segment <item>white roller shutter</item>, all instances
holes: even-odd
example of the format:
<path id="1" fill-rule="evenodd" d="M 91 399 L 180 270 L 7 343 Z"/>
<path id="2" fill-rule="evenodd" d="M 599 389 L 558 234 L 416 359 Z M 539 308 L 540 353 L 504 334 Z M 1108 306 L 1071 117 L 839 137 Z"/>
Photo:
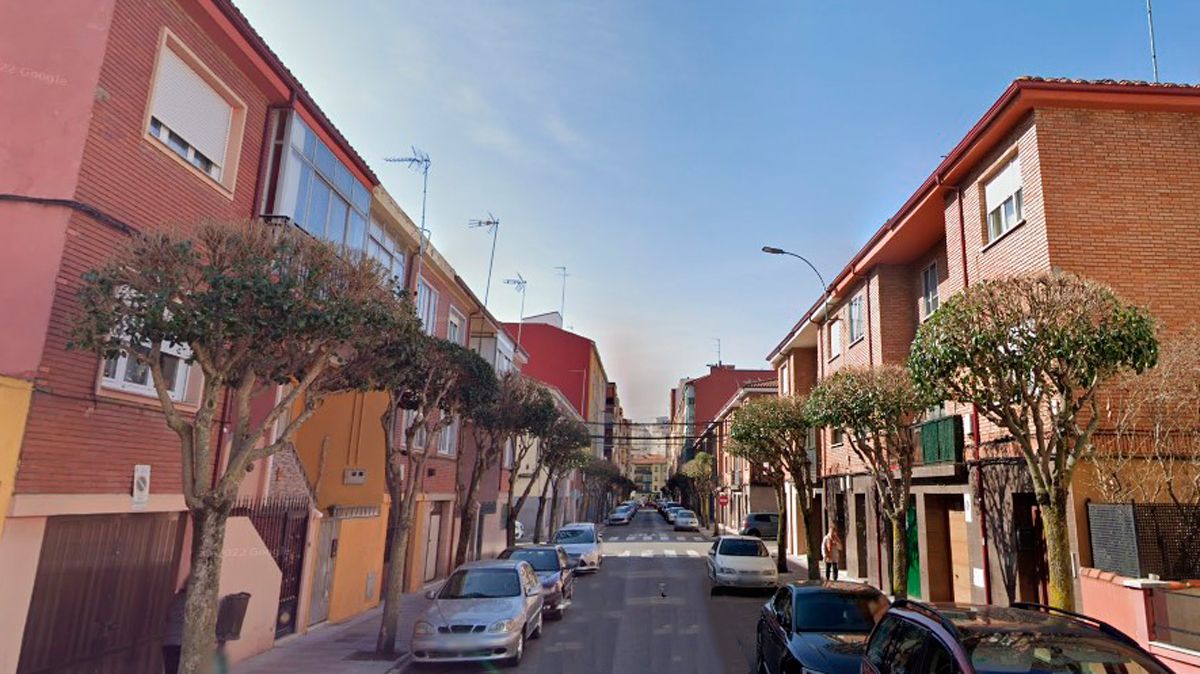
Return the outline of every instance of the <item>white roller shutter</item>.
<path id="1" fill-rule="evenodd" d="M 160 61 L 158 77 L 153 96 L 152 115 L 198 151 L 219 165 L 224 166 L 227 140 L 232 118 L 232 106 L 171 49 L 164 49 Z"/>
<path id="2" fill-rule="evenodd" d="M 997 174 L 987 183 L 985 189 L 986 211 L 990 212 L 1018 190 L 1022 185 L 1018 162 L 1015 157 Z"/>

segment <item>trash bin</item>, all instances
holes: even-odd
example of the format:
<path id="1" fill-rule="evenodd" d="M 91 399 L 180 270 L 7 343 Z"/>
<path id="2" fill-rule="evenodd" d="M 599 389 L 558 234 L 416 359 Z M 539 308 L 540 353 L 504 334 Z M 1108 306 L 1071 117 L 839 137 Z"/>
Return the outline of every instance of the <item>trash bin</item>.
<path id="1" fill-rule="evenodd" d="M 242 592 L 222 597 L 217 618 L 216 635 L 217 641 L 221 643 L 239 639 L 248 605 L 251 597 L 250 593 Z"/>

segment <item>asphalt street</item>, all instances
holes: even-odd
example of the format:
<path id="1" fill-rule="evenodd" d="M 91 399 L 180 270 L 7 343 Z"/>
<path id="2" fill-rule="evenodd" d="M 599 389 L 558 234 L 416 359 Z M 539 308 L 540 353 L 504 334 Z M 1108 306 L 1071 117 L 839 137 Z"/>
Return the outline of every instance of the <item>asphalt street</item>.
<path id="1" fill-rule="evenodd" d="M 546 621 L 542 638 L 529 642 L 522 665 L 506 671 L 546 674 L 575 673 L 585 674 L 746 673 L 753 670 L 755 625 L 760 608 L 770 595 L 765 592 L 727 592 L 711 597 L 704 559 L 712 539 L 704 533 L 674 532 L 655 510 L 641 510 L 630 525 L 604 528 L 604 560 L 600 571 L 577 579 L 573 602 L 562 621 Z M 499 668 L 494 663 L 437 667 L 435 671 L 460 673 L 491 672 Z"/>

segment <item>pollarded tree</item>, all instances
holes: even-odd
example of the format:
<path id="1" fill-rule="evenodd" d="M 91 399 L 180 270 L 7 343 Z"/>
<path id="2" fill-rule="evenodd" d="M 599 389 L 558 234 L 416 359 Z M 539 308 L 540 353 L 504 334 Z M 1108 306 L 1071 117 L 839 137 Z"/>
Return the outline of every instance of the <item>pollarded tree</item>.
<path id="1" fill-rule="evenodd" d="M 729 454 L 743 457 L 754 466 L 761 467 L 765 472 L 765 477 L 777 479 L 776 493 L 777 509 L 780 517 L 778 543 L 779 569 L 786 572 L 786 535 L 788 524 L 783 482 L 784 477 L 778 467 L 786 468 L 795 488 L 801 516 L 805 524 L 809 579 L 820 579 L 820 569 L 816 561 L 820 555 L 821 525 L 815 502 L 814 492 L 819 478 L 812 454 L 807 446 L 810 427 L 805 398 L 766 396 L 752 399 L 733 413 L 730 434 L 734 442 Z"/>
<path id="2" fill-rule="evenodd" d="M 457 344 L 419 333 L 414 358 L 406 365 L 399 363 L 394 369 L 378 368 L 372 387 L 388 392 L 389 402 L 381 418 L 385 439 L 385 477 L 392 504 L 389 513 L 389 525 L 392 530 L 382 618 L 376 648 L 378 654 L 388 655 L 394 654 L 409 537 L 416 512 L 416 498 L 423 485 L 426 459 L 438 445 L 442 434 L 453 427 L 455 419 L 474 415 L 493 400 L 497 392 L 497 381 L 492 367 L 477 354 Z M 402 428 L 403 443 L 397 436 L 397 427 Z"/>
<path id="3" fill-rule="evenodd" d="M 698 503 L 697 510 L 703 526 L 707 516 L 711 520 L 710 505 L 710 499 L 716 488 L 715 464 L 712 455 L 706 452 L 697 452 L 695 456 L 682 466 L 681 472 L 690 482 Z"/>
<path id="4" fill-rule="evenodd" d="M 908 364 L 919 387 L 937 398 L 975 405 L 986 418 L 1010 434 L 1024 459 L 1042 514 L 1049 569 L 1050 604 L 1072 610 L 1074 598 L 1067 519 L 1067 497 L 1076 464 L 1091 449 L 1091 439 L 1102 416 L 1097 400 L 1097 389 L 1107 380 L 1125 371 L 1141 372 L 1154 364 L 1158 353 L 1153 321 L 1146 312 L 1125 303 L 1108 287 L 1064 273 L 980 282 L 947 300 L 918 330 Z"/>
<path id="5" fill-rule="evenodd" d="M 178 232 L 134 236 L 102 267 L 86 274 L 79 295 L 80 314 L 73 330 L 73 347 L 96 350 L 103 358 L 129 357 L 147 370 L 168 426 L 180 439 L 183 496 L 192 524 L 191 573 L 187 590 L 181 671 L 190 674 L 211 671 L 225 524 L 250 465 L 289 446 L 298 429 L 310 418 L 325 396 L 337 390 L 339 368 L 371 354 L 378 337 L 397 327 L 395 289 L 383 283 L 377 265 L 367 259 L 345 260 L 335 248 L 291 228 L 270 226 L 258 221 L 202 223 L 191 236 Z M 174 378 L 168 378 L 166 349 L 186 349 L 188 363 L 198 365 L 203 376 L 194 413 L 185 411 L 173 396 Z M 230 432 L 227 447 L 216 447 L 217 409 L 226 399 Z M 265 414 L 252 410 L 254 402 L 274 395 L 278 386 L 284 390 Z"/>
<path id="6" fill-rule="evenodd" d="M 585 515 L 590 511 L 596 520 L 603 516 L 603 511 L 606 506 L 606 497 L 610 490 L 613 483 L 620 475 L 620 470 L 614 463 L 594 456 L 590 456 L 588 462 L 581 468 L 583 477 L 585 490 L 583 511 Z"/>
<path id="7" fill-rule="evenodd" d="M 516 487 L 522 468 L 537 447 L 539 440 L 547 434 L 561 415 L 548 389 L 530 379 L 522 379 L 523 385 L 519 402 L 515 410 L 515 432 L 511 441 L 514 448 L 513 464 L 508 477 L 508 519 L 506 523 L 506 540 L 509 547 L 515 544 L 515 524 L 540 470 L 540 464 L 536 463 L 520 495 L 516 497 Z"/>
<path id="8" fill-rule="evenodd" d="M 546 436 L 542 438 L 539 448 L 539 462 L 546 477 L 539 495 L 533 535 L 533 543 L 540 542 L 543 519 L 547 497 L 551 498 L 550 521 L 552 528 L 557 514 L 557 497 L 558 483 L 572 470 L 583 467 L 589 455 L 583 450 L 592 442 L 586 426 L 580 421 L 561 415 L 555 422 Z"/>
<path id="9" fill-rule="evenodd" d="M 857 367 L 844 368 L 818 384 L 810 394 L 806 407 L 813 424 L 846 430 L 851 448 L 873 478 L 881 509 L 891 524 L 892 594 L 899 599 L 907 596 L 908 551 L 907 515 L 915 453 L 914 425 L 917 418 L 931 404 L 913 384 L 908 372 L 899 366 L 886 365 L 873 368 Z"/>

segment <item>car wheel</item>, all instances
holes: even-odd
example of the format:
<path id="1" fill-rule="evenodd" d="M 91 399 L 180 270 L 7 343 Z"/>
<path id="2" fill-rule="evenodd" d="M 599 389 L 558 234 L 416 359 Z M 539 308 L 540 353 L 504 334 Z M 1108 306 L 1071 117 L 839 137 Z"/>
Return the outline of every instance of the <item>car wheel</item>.
<path id="1" fill-rule="evenodd" d="M 518 666 L 522 661 L 525 643 L 525 637 L 523 631 L 518 641 L 516 653 L 511 657 L 507 659 L 504 663 L 505 666 L 512 667 Z"/>
<path id="2" fill-rule="evenodd" d="M 541 638 L 544 621 L 544 617 L 539 614 L 537 624 L 530 636 L 530 638 L 535 640 Z"/>

